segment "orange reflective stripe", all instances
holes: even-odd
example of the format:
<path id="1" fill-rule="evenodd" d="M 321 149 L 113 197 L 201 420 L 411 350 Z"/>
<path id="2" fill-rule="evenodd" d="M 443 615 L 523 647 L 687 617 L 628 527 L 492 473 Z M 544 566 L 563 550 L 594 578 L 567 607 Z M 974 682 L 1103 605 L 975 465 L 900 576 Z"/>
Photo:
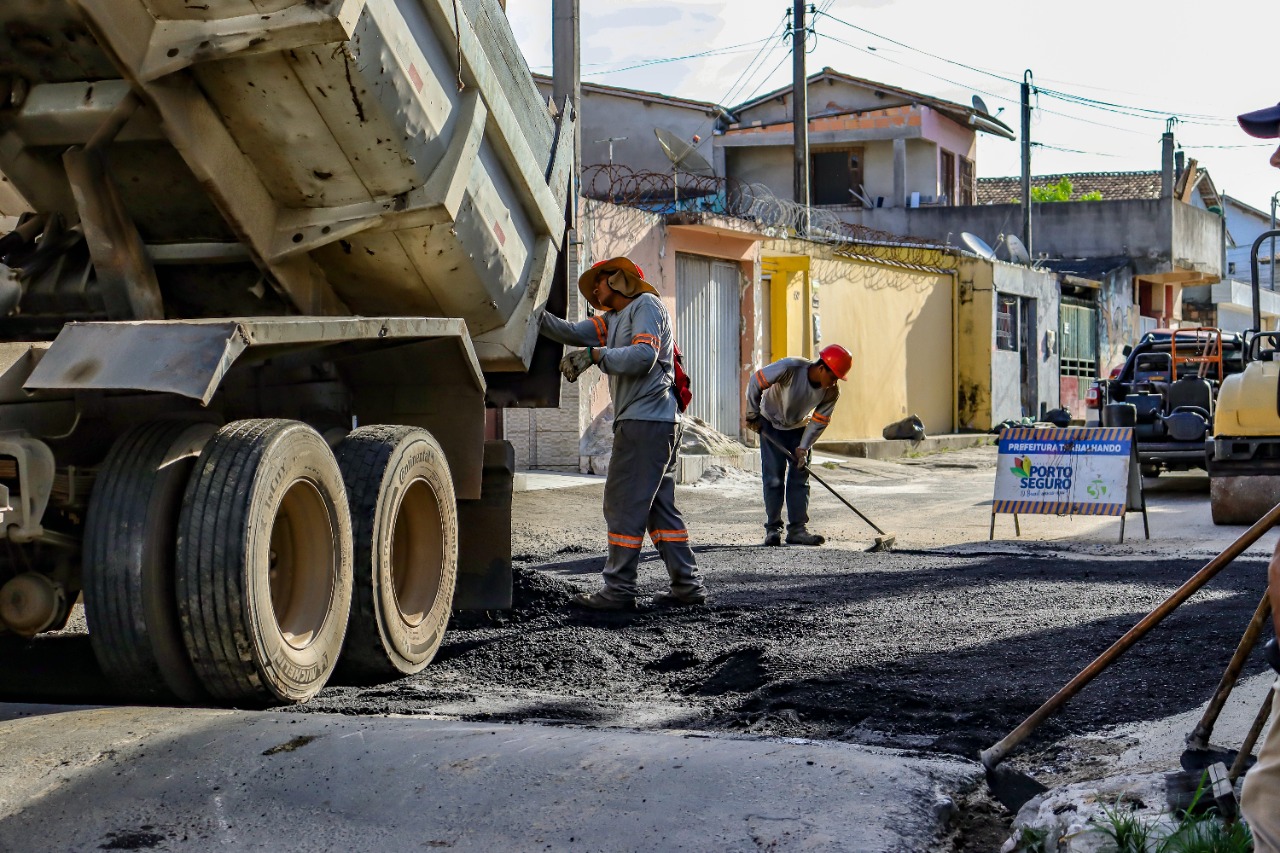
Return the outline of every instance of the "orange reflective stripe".
<path id="1" fill-rule="evenodd" d="M 607 327 L 604 321 L 598 316 L 592 316 L 592 321 L 596 328 L 598 338 L 601 346 L 607 346 Z"/>
<path id="2" fill-rule="evenodd" d="M 819 414 L 815 412 L 812 417 L 813 420 L 821 424 L 827 424 L 830 422 L 830 418 L 826 416 Z"/>
<path id="3" fill-rule="evenodd" d="M 651 334 L 637 334 L 631 341 L 632 345 L 643 344 L 651 346 L 655 351 L 659 349 L 659 339 L 655 336 Z"/>
<path id="4" fill-rule="evenodd" d="M 650 532 L 651 539 L 656 543 L 664 541 L 673 542 L 688 541 L 688 532 L 686 528 L 679 530 L 654 530 Z"/>
<path id="5" fill-rule="evenodd" d="M 608 535 L 609 544 L 632 549 L 641 549 L 643 542 L 643 536 L 636 537 L 610 532 Z"/>
<path id="6" fill-rule="evenodd" d="M 765 377 L 762 369 L 756 372 L 756 379 L 759 387 L 763 390 L 769 388 L 770 384 Z"/>

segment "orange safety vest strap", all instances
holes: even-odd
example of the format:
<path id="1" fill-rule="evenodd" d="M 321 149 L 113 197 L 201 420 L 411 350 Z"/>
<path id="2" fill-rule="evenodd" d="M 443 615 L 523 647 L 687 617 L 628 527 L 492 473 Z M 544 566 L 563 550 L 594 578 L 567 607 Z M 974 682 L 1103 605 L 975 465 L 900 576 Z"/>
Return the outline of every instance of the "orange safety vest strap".
<path id="1" fill-rule="evenodd" d="M 607 346 L 607 327 L 603 319 L 598 316 L 592 316 L 591 318 L 596 329 L 598 338 L 601 346 Z"/>
<path id="2" fill-rule="evenodd" d="M 771 386 L 765 377 L 763 370 L 757 370 L 756 377 L 757 383 L 760 389 L 764 390 Z"/>
<path id="3" fill-rule="evenodd" d="M 657 336 L 645 333 L 635 335 L 631 341 L 632 345 L 641 344 L 647 344 L 656 351 L 659 349 L 659 340 Z"/>
<path id="4" fill-rule="evenodd" d="M 643 537 L 637 537 L 611 532 L 608 535 L 608 541 L 610 545 L 627 548 L 636 549 L 641 549 L 643 542 Z"/>

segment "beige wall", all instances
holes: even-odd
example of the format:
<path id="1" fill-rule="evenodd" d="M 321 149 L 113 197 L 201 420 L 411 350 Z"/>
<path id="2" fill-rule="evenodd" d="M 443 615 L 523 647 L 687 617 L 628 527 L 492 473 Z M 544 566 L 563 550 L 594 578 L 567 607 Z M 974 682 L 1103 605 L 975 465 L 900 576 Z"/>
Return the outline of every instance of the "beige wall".
<path id="1" fill-rule="evenodd" d="M 952 277 L 944 273 L 919 271 L 872 261 L 857 261 L 834 255 L 826 246 L 792 243 L 765 246 L 765 250 L 791 251 L 807 248 L 811 256 L 810 277 L 817 283 L 822 345 L 837 343 L 849 349 L 855 362 L 848 381 L 841 386 L 841 401 L 822 440 L 851 440 L 879 437 L 885 426 L 910 414 L 919 414 L 930 434 L 952 433 Z"/>
<path id="2" fill-rule="evenodd" d="M 992 349 L 994 345 L 994 275 L 991 263 L 962 263 L 959 279 L 957 313 L 958 335 L 958 377 L 957 400 L 959 428 L 985 430 L 992 426 Z"/>

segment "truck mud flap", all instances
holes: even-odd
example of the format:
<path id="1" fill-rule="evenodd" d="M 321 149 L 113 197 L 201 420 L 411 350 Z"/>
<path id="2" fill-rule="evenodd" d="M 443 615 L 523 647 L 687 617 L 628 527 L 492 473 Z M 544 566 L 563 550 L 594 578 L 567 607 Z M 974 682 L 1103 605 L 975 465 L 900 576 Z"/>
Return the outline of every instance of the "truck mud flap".
<path id="1" fill-rule="evenodd" d="M 511 539 L 511 514 L 515 463 L 513 446 L 508 441 L 486 441 L 484 447 L 484 459 L 480 500 L 458 500 L 459 544 L 458 572 L 453 608 L 457 610 L 510 610 L 513 603 L 513 589 Z"/>

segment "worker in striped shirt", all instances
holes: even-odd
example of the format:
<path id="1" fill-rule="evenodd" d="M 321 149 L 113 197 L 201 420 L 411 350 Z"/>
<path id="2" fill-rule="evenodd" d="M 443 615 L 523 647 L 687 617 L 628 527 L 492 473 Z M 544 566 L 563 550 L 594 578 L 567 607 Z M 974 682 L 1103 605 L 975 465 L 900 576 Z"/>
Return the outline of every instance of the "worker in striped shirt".
<path id="1" fill-rule="evenodd" d="M 821 350 L 818 359 L 784 358 L 757 370 L 748 382 L 746 424 L 748 428 L 776 441 L 784 450 L 765 440 L 761 447 L 764 498 L 766 513 L 764 546 L 780 546 L 783 542 L 782 510 L 785 501 L 788 522 L 786 544 L 816 546 L 825 543 L 824 537 L 808 530 L 809 471 L 807 467 L 810 450 L 830 421 L 839 395 L 836 381 L 845 379 L 852 364 L 850 352 L 840 345 L 829 345 Z"/>

